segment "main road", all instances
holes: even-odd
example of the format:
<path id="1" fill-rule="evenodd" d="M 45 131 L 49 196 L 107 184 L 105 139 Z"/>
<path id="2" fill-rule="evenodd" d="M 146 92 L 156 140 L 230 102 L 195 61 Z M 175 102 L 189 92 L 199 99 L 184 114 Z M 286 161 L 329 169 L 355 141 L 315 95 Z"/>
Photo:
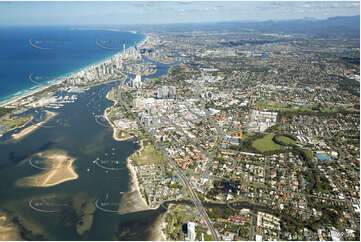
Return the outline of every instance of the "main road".
<path id="1" fill-rule="evenodd" d="M 137 115 L 133 115 L 137 118 L 136 119 L 139 124 L 143 129 L 143 130 L 147 132 L 155 145 L 157 149 L 159 149 L 162 153 L 168 160 L 169 161 L 172 168 L 174 168 L 177 174 L 181 179 L 183 183 L 189 192 L 191 196 L 192 200 L 203 220 L 207 225 L 212 234 L 214 240 L 218 241 L 219 240 L 217 232 L 214 228 L 212 223 L 209 218 L 207 213 L 204 208 L 196 193 L 193 190 L 189 181 L 182 171 L 177 165 L 174 160 L 172 160 L 169 156 L 167 151 L 157 142 L 156 141 L 155 137 L 149 132 L 148 131 L 145 126 L 142 125 L 141 121 Z M 122 91 L 120 97 L 121 95 L 120 101 L 124 107 L 125 107 L 128 112 L 131 112 L 131 110 L 127 104 L 123 100 L 123 95 Z"/>

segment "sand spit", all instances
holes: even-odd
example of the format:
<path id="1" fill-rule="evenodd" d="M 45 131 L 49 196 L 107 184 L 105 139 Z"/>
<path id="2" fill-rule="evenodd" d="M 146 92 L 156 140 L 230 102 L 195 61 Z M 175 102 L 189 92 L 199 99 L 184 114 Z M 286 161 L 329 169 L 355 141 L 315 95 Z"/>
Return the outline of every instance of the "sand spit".
<path id="1" fill-rule="evenodd" d="M 32 176 L 19 179 L 16 183 L 19 186 L 42 187 L 49 187 L 57 185 L 67 181 L 73 180 L 78 178 L 78 174 L 74 170 L 73 163 L 75 159 L 69 156 L 63 151 L 49 151 L 45 153 L 37 153 L 36 156 L 44 159 L 49 162 L 45 170 L 39 174 Z"/>
<path id="2" fill-rule="evenodd" d="M 31 133 L 43 125 L 51 119 L 57 115 L 57 113 L 46 110 L 45 111 L 47 114 L 47 118 L 43 121 L 37 124 L 34 124 L 22 130 L 18 133 L 13 134 L 12 137 L 15 141 L 16 140 L 20 139 Z"/>

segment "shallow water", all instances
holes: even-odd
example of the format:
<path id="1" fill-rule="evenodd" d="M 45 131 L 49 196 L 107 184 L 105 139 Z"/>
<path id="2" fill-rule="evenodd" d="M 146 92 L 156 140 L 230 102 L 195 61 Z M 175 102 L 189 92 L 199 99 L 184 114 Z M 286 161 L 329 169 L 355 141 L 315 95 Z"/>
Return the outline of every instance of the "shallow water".
<path id="1" fill-rule="evenodd" d="M 68 104 L 57 110 L 48 109 L 60 113 L 43 127 L 40 128 L 16 142 L 10 141 L 11 134 L 18 131 L 14 130 L 0 138 L 0 208 L 12 213 L 12 217 L 16 218 L 18 224 L 27 230 L 23 233 L 26 239 L 79 240 L 141 240 L 154 239 L 154 224 L 161 214 L 165 212 L 164 207 L 154 210 L 134 211 L 129 204 L 141 203 L 136 196 L 128 193 L 130 182 L 130 174 L 126 166 L 126 158 L 139 148 L 137 143 L 130 141 L 115 141 L 112 136 L 113 132 L 107 123 L 102 120 L 96 119 L 95 115 L 102 115 L 107 107 L 111 106 L 113 102 L 106 99 L 106 93 L 120 82 L 116 82 L 93 87 L 84 93 L 78 94 L 78 101 Z M 32 167 L 29 161 L 32 155 L 46 150 L 63 150 L 76 159 L 74 163 L 79 179 L 65 182 L 52 187 L 16 187 L 15 182 L 20 178 L 29 176 L 39 173 L 39 169 Z M 83 208 L 87 203 L 99 206 L 93 214 L 93 222 L 90 229 L 81 235 L 76 232 L 77 224 L 82 218 Z M 165 74 L 169 65 L 157 64 L 162 66 L 151 78 Z M 38 109 L 37 118 L 43 110 Z M 123 210 L 121 216 L 115 211 Z M 36 237 L 36 233 L 41 235 L 44 237 Z M 108 167 L 113 169 L 103 169 Z"/>
<path id="2" fill-rule="evenodd" d="M 45 128 L 41 127 L 23 139 L 15 143 L 0 144 L 0 153 L 2 168 L 0 172 L 0 207 L 18 211 L 20 217 L 27 217 L 34 223 L 38 223 L 46 231 L 52 231 L 52 239 L 66 240 L 79 238 L 75 233 L 74 226 L 72 199 L 82 193 L 87 194 L 81 199 L 94 201 L 103 198 L 108 192 L 108 199 L 113 199 L 114 203 L 119 202 L 121 196 L 120 192 L 126 192 L 129 184 L 129 172 L 125 166 L 126 158 L 138 148 L 137 144 L 129 141 L 117 142 L 112 139 L 112 129 L 101 126 L 95 120 L 94 115 L 103 113 L 106 107 L 111 106 L 112 102 L 106 99 L 105 95 L 115 83 L 94 87 L 88 91 L 79 95 L 78 101 L 72 104 L 66 104 L 51 122 L 55 124 L 57 119 L 63 120 L 66 125 L 61 125 L 51 128 Z M 42 188 L 19 187 L 13 186 L 17 179 L 41 172 L 28 163 L 30 155 L 46 150 L 63 150 L 76 159 L 74 164 L 79 175 L 78 180 L 68 181 L 52 187 Z M 91 230 L 95 229 L 97 238 L 105 240 L 111 239 L 117 230 L 117 224 L 121 221 L 119 216 L 112 214 L 96 211 L 93 226 Z M 50 213 L 35 211 L 28 204 L 30 200 L 34 200 L 38 207 L 45 207 L 41 203 L 43 195 L 55 194 L 53 207 L 60 206 L 55 203 L 63 197 L 67 204 L 62 212 Z M 98 157 L 104 161 L 104 165 L 121 169 L 116 171 L 111 171 L 98 166 L 92 162 Z M 62 219 L 67 219 L 73 223 L 62 224 Z M 85 233 L 83 239 L 93 239 Z M 10 133 L 0 139 L 8 140 Z M 49 204 L 45 210 L 52 210 Z"/>

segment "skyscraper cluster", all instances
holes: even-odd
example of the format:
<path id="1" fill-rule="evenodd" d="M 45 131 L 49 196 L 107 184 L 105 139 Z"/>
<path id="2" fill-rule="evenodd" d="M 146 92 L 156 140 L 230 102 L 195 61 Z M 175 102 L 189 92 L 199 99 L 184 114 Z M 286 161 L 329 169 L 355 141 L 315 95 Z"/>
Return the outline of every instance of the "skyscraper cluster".
<path id="1" fill-rule="evenodd" d="M 156 95 L 158 99 L 177 98 L 176 97 L 176 87 L 172 86 L 160 86 L 157 88 L 157 92 Z"/>

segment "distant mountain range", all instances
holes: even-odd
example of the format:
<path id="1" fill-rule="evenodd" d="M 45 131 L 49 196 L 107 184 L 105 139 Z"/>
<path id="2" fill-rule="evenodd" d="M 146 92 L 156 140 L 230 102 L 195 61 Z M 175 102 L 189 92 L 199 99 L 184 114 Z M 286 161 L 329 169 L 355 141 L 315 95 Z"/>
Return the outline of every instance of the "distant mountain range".
<path id="1" fill-rule="evenodd" d="M 311 18 L 307 18 L 294 20 L 272 21 L 250 22 L 243 21 L 233 22 L 205 23 L 187 23 L 171 24 L 147 25 L 117 26 L 124 30 L 153 31 L 157 32 L 166 31 L 186 32 L 193 31 L 216 31 L 218 30 L 235 32 L 240 31 L 256 31 L 268 33 L 304 34 L 311 35 L 315 37 L 322 37 L 326 38 L 339 37 L 360 38 L 360 15 L 355 16 L 343 16 L 331 17 L 325 20 L 319 20 Z"/>
<path id="2" fill-rule="evenodd" d="M 307 34 L 316 36 L 321 37 L 334 37 L 339 36 L 358 38 L 360 37 L 360 15 L 355 16 L 344 16 L 332 17 L 325 20 L 305 19 L 298 20 L 280 21 L 271 21 L 255 23 L 249 23 L 247 28 L 253 28 L 259 31 L 292 33 L 295 34 Z"/>

